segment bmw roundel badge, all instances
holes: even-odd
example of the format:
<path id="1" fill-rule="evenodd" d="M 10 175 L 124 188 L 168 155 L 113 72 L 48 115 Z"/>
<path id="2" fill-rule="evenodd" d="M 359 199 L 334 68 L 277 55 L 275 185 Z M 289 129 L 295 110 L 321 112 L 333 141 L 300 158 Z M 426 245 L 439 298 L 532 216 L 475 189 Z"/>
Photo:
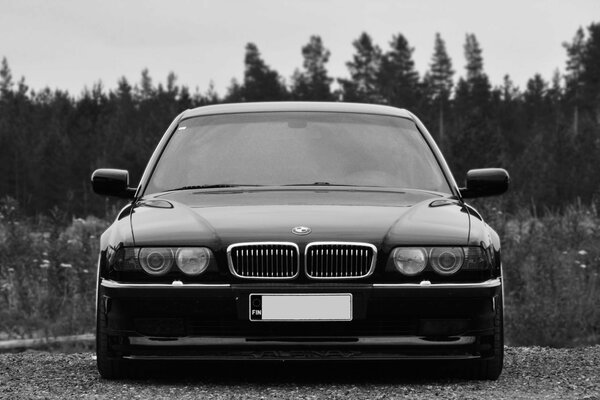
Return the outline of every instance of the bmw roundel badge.
<path id="1" fill-rule="evenodd" d="M 293 233 L 297 235 L 307 235 L 311 233 L 311 228 L 304 226 L 297 226 L 292 229 L 292 233 Z"/>

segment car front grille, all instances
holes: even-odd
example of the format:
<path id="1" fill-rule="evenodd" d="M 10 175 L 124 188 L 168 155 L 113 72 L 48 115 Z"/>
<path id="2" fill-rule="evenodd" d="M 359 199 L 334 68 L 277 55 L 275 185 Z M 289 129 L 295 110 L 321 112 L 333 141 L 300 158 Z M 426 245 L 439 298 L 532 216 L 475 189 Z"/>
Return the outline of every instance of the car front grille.
<path id="1" fill-rule="evenodd" d="M 376 247 L 371 244 L 365 243 L 341 242 L 314 242 L 307 245 L 305 252 L 305 266 L 307 277 L 314 279 L 348 279 L 363 278 L 372 274 L 375 266 L 377 252 Z"/>
<path id="2" fill-rule="evenodd" d="M 232 274 L 240 278 L 251 279 L 292 279 L 298 276 L 299 272 L 299 250 L 297 244 L 286 242 L 255 242 L 251 243 L 239 243 L 229 246 L 227 253 L 229 267 Z"/>

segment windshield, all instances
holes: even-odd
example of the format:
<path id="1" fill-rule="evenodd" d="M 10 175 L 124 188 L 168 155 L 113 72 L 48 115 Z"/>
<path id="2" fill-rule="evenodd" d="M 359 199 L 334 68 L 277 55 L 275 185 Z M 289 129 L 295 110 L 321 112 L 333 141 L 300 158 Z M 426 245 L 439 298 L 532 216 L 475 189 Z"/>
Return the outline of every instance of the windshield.
<path id="1" fill-rule="evenodd" d="M 182 121 L 169 141 L 150 179 L 146 193 L 151 193 L 189 187 L 239 185 L 336 185 L 408 188 L 451 193 L 448 184 L 429 147 L 413 122 L 404 118 L 380 115 L 333 112 L 273 112 L 231 114 L 197 117 Z"/>

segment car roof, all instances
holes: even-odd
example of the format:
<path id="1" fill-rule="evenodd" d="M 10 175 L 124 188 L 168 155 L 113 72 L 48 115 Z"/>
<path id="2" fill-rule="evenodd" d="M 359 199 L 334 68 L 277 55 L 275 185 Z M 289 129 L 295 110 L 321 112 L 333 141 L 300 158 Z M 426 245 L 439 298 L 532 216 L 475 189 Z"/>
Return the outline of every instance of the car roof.
<path id="1" fill-rule="evenodd" d="M 334 102 L 255 102 L 253 103 L 241 103 L 210 105 L 187 110 L 182 113 L 181 118 L 184 119 L 192 117 L 209 115 L 222 114 L 272 112 L 335 112 L 358 113 L 376 114 L 396 116 L 413 119 L 412 114 L 407 110 L 389 106 L 369 104 Z"/>

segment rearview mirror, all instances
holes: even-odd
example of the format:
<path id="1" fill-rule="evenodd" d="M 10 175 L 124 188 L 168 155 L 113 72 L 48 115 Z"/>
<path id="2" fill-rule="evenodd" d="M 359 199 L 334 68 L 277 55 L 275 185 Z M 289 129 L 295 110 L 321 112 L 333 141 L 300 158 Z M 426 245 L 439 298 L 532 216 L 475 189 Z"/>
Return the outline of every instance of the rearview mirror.
<path id="1" fill-rule="evenodd" d="M 461 188 L 460 192 L 463 198 L 473 198 L 497 195 L 499 195 L 507 191 L 510 179 L 507 171 L 500 168 L 486 168 L 484 169 L 475 169 L 467 171 L 466 184 L 466 188 Z"/>
<path id="2" fill-rule="evenodd" d="M 93 191 L 98 194 L 118 197 L 128 199 L 133 199 L 137 189 L 129 187 L 129 174 L 127 170 L 113 169 L 96 169 L 91 176 L 91 180 Z"/>

